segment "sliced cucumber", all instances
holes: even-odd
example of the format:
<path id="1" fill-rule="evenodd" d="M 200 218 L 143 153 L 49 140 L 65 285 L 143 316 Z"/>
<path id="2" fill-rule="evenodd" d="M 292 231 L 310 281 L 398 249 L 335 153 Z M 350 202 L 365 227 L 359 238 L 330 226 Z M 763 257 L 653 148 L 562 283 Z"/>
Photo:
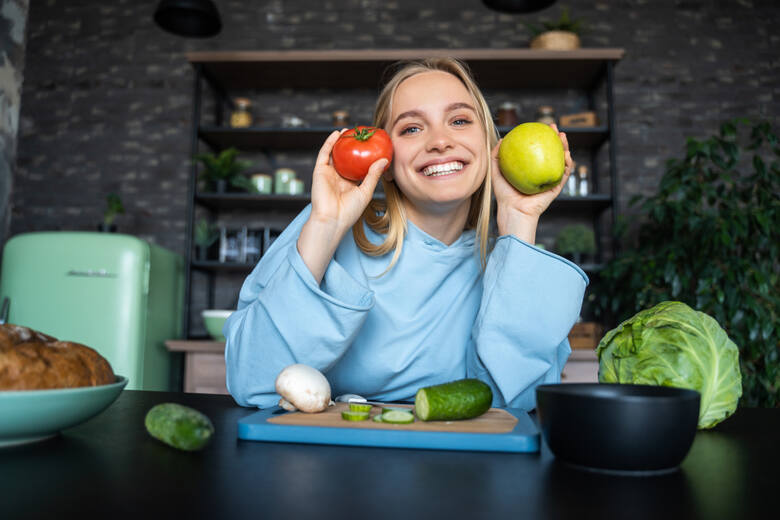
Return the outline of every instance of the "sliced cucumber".
<path id="1" fill-rule="evenodd" d="M 411 409 L 407 408 L 397 407 L 383 407 L 381 413 L 384 414 L 393 411 L 407 412 L 411 413 Z"/>
<path id="2" fill-rule="evenodd" d="M 355 412 L 370 412 L 372 407 L 372 405 L 371 404 L 359 403 L 349 403 L 349 410 Z"/>
<path id="3" fill-rule="evenodd" d="M 389 423 L 394 424 L 408 424 L 414 422 L 414 415 L 410 411 L 404 410 L 392 410 L 385 413 L 381 414 L 381 422 Z"/>
<path id="4" fill-rule="evenodd" d="M 379 423 L 384 422 L 383 418 L 383 414 L 378 414 L 373 417 L 373 421 Z"/>
<path id="5" fill-rule="evenodd" d="M 341 412 L 342 419 L 349 421 L 363 421 L 369 419 L 369 412 L 353 411 L 346 410 Z"/>
<path id="6" fill-rule="evenodd" d="M 492 391 L 488 385 L 477 379 L 463 379 L 451 382 L 419 389 L 415 397 L 415 413 L 422 421 L 447 420 L 461 420 L 473 418 L 483 414 L 490 408 L 492 401 Z"/>

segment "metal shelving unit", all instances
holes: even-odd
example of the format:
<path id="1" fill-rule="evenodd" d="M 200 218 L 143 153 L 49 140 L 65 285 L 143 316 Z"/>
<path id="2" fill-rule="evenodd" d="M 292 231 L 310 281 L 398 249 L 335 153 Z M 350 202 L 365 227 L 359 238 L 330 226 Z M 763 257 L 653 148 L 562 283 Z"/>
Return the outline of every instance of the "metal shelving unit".
<path id="1" fill-rule="evenodd" d="M 317 150 L 333 128 L 328 126 L 293 128 L 266 126 L 236 129 L 223 126 L 225 110 L 232 107 L 230 92 L 245 89 L 378 89 L 388 66 L 398 61 L 426 56 L 453 56 L 466 61 L 481 88 L 521 89 L 578 89 L 588 93 L 589 108 L 595 110 L 595 91 L 603 85 L 606 95 L 607 118 L 602 126 L 587 128 L 560 128 L 568 134 L 571 148 L 590 150 L 592 165 L 596 153 L 605 143 L 609 143 L 609 193 L 600 192 L 598 182 L 600 174 L 594 167 L 591 173 L 594 193 L 583 197 L 558 197 L 548 211 L 560 214 L 592 216 L 598 246 L 601 254 L 600 217 L 606 209 L 612 209 L 612 225 L 615 225 L 618 189 L 617 180 L 613 83 L 614 67 L 624 54 L 623 49 L 605 48 L 568 51 L 544 51 L 528 49 L 442 49 L 235 51 L 191 52 L 186 55 L 194 70 L 191 152 L 195 155 L 203 144 L 216 152 L 233 146 L 242 151 L 270 153 L 277 150 Z M 189 185 L 189 202 L 187 211 L 185 333 L 190 338 L 190 311 L 192 272 L 198 270 L 212 276 L 220 272 L 250 272 L 252 265 L 194 261 L 192 235 L 196 205 L 215 213 L 239 210 L 268 211 L 299 211 L 310 201 L 308 196 L 259 195 L 244 193 L 203 193 L 196 191 L 197 165 L 193 164 Z M 215 96 L 213 123 L 202 124 L 204 84 L 208 86 Z M 582 266 L 593 272 L 599 271 L 598 263 Z M 501 135 L 511 128 L 499 127 Z M 213 284 L 208 298 L 213 302 Z"/>

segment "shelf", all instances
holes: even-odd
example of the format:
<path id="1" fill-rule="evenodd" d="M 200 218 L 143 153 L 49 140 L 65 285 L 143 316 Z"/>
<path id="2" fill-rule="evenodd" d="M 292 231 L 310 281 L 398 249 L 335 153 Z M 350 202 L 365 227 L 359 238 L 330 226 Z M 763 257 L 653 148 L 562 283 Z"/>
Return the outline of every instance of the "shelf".
<path id="1" fill-rule="evenodd" d="M 212 260 L 210 261 L 193 261 L 191 264 L 192 268 L 197 270 L 211 272 L 249 272 L 254 268 L 256 264 L 237 263 L 227 262 L 220 262 L 216 260 Z"/>
<path id="2" fill-rule="evenodd" d="M 584 263 L 580 265 L 579 265 L 581 269 L 587 273 L 596 273 L 602 270 L 604 266 L 604 264 L 589 263 Z"/>
<path id="3" fill-rule="evenodd" d="M 616 48 L 594 48 L 568 51 L 558 51 L 527 49 L 398 49 L 376 50 L 300 50 L 278 51 L 210 51 L 185 53 L 190 64 L 200 66 L 208 79 L 225 90 L 255 88 L 378 88 L 386 68 L 397 61 L 427 57 L 455 57 L 467 62 L 480 88 L 592 88 L 603 76 L 605 63 L 620 61 L 625 50 Z"/>
<path id="4" fill-rule="evenodd" d="M 591 105 L 596 106 L 595 94 L 606 97 L 606 113 L 601 114 L 603 126 L 588 128 L 560 128 L 567 134 L 572 151 L 589 151 L 594 162 L 598 150 L 611 141 L 615 120 L 613 94 L 613 67 L 624 57 L 624 50 L 617 48 L 580 49 L 569 51 L 553 51 L 529 49 L 440 49 L 219 51 L 190 52 L 185 55 L 195 73 L 191 156 L 208 145 L 215 153 L 234 146 L 241 151 L 269 154 L 270 164 L 275 164 L 270 153 L 292 151 L 310 155 L 313 160 L 326 138 L 336 128 L 326 125 L 309 127 L 287 128 L 269 120 L 259 121 L 256 127 L 236 129 L 212 125 L 202 125 L 203 121 L 221 121 L 225 105 L 232 97 L 270 90 L 275 95 L 301 94 L 305 97 L 325 98 L 353 94 L 360 96 L 375 94 L 388 78 L 389 66 L 400 61 L 430 57 L 455 57 L 466 63 L 481 89 L 490 91 L 537 90 L 531 94 L 543 96 L 549 90 L 586 91 Z M 213 219 L 235 210 L 272 215 L 274 221 L 300 211 L 310 202 L 310 195 L 264 195 L 248 193 L 198 193 L 193 177 L 190 182 L 188 212 L 188 231 L 195 225 L 196 206 L 208 209 Z M 563 219 L 590 217 L 598 217 L 609 208 L 614 228 L 618 193 L 616 147 L 608 145 L 609 163 L 607 172 L 611 194 L 596 194 L 584 197 L 560 196 L 552 202 L 548 213 Z M 190 336 L 189 310 L 192 299 L 192 270 L 207 274 L 209 302 L 215 301 L 215 278 L 245 276 L 254 268 L 254 264 L 211 261 L 191 261 L 192 235 L 187 238 L 188 259 L 184 330 L 186 336 Z M 580 266 L 591 276 L 597 276 L 603 265 L 595 262 L 595 258 L 603 258 L 603 248 L 599 237 L 598 253 Z M 205 105 L 214 111 L 211 117 L 206 117 L 202 112 Z M 499 134 L 505 135 L 512 127 L 498 127 Z M 204 104 L 203 98 L 210 95 L 212 103 Z M 182 345 L 177 348 L 198 347 L 194 344 Z M 385 196 L 379 190 L 377 197 Z M 215 348 L 204 344 L 202 348 Z"/>
<path id="5" fill-rule="evenodd" d="M 566 133 L 569 144 L 571 150 L 594 149 L 598 148 L 609 139 L 610 135 L 609 129 L 605 126 L 597 127 L 559 127 L 559 130 Z M 499 131 L 502 136 L 512 129 L 500 127 Z"/>
<path id="6" fill-rule="evenodd" d="M 231 147 L 244 151 L 263 151 L 267 149 L 284 150 L 301 150 L 310 149 L 315 156 L 329 134 L 336 129 L 332 127 L 315 127 L 295 128 L 273 127 L 258 127 L 234 129 L 225 127 L 207 126 L 199 128 L 198 136 L 214 150 L 221 150 Z"/>
<path id="7" fill-rule="evenodd" d="M 296 128 L 270 127 L 232 128 L 212 126 L 205 126 L 198 129 L 198 137 L 215 150 L 221 150 L 233 147 L 243 151 L 262 151 L 271 149 L 280 150 L 310 150 L 315 156 L 327 137 L 336 128 L 332 127 L 314 127 Z M 567 136 L 571 149 L 587 149 L 596 148 L 605 142 L 609 136 L 609 131 L 606 126 L 582 128 L 560 128 Z M 497 127 L 501 136 L 505 135 L 513 127 Z"/>
<path id="8" fill-rule="evenodd" d="M 612 206 L 612 200 L 610 196 L 605 194 L 593 194 L 586 196 L 573 196 L 559 195 L 550 205 L 549 210 L 551 213 L 558 212 L 563 212 L 575 214 L 580 214 L 597 215 Z"/>
<path id="9" fill-rule="evenodd" d="M 210 209 L 215 210 L 249 209 L 264 210 L 273 209 L 283 211 L 299 211 L 305 207 L 310 201 L 310 195 L 266 195 L 247 193 L 227 193 L 223 194 L 211 193 L 200 193 L 196 195 L 196 202 Z"/>
<path id="10" fill-rule="evenodd" d="M 254 268 L 256 264 L 221 262 L 215 260 L 213 261 L 193 261 L 191 265 L 193 269 L 209 272 L 238 273 L 248 273 Z M 599 271 L 603 268 L 603 264 L 589 263 L 578 264 L 580 268 L 587 273 L 595 273 Z"/>
<path id="11" fill-rule="evenodd" d="M 208 338 L 209 339 L 173 340 L 168 340 L 164 342 L 168 350 L 172 352 L 194 352 L 217 353 L 224 353 L 225 347 L 225 341 L 218 341 Z"/>
<path id="12" fill-rule="evenodd" d="M 251 209 L 262 210 L 277 210 L 281 211 L 302 210 L 310 201 L 310 195 L 263 195 L 247 193 L 227 193 L 223 194 L 211 193 L 200 193 L 195 196 L 198 203 L 213 210 Z M 550 211 L 563 211 L 575 213 L 598 214 L 611 206 L 611 196 L 604 194 L 595 194 L 587 196 L 567 196 L 561 195 L 553 201 L 550 207 Z M 385 197 L 383 193 L 376 193 L 375 198 L 381 200 Z"/>

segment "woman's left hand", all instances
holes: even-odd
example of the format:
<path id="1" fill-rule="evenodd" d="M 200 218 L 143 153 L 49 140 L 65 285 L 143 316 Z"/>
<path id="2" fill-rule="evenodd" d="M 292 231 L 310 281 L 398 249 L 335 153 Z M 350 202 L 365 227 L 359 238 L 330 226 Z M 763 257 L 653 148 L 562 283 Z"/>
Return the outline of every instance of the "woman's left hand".
<path id="1" fill-rule="evenodd" d="M 527 195 L 520 192 L 507 181 L 502 174 L 499 166 L 498 153 L 501 141 L 492 149 L 492 182 L 497 204 L 497 222 L 500 235 L 512 234 L 523 240 L 533 244 L 535 240 L 536 227 L 540 216 L 560 193 L 567 181 L 574 167 L 567 138 L 565 132 L 559 132 L 556 125 L 550 124 L 551 128 L 558 133 L 564 148 L 565 165 L 564 174 L 560 183 L 551 189 L 532 195 Z"/>

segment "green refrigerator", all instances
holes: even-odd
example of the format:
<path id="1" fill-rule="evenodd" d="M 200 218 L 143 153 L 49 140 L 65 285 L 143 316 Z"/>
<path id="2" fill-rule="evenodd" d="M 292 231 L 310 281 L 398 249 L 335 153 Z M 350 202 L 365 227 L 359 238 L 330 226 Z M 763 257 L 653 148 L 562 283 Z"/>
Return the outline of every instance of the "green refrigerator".
<path id="1" fill-rule="evenodd" d="M 184 264 L 181 256 L 156 245 L 129 235 L 91 232 L 33 232 L 14 236 L 5 244 L 0 275 L 0 301 L 6 304 L 6 322 L 29 327 L 64 340 L 78 342 L 94 348 L 110 362 L 115 373 L 129 378 L 127 389 L 148 390 L 178 390 L 177 368 L 172 355 L 164 345 L 165 340 L 180 338 L 184 288 Z"/>

